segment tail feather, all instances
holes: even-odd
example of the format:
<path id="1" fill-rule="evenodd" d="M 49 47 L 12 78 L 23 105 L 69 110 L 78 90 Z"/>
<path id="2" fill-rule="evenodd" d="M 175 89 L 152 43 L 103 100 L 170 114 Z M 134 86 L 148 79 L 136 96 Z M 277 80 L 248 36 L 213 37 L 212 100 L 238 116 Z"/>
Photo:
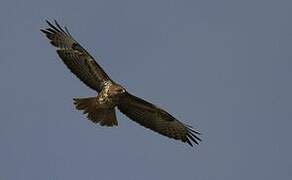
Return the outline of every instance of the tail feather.
<path id="1" fill-rule="evenodd" d="M 87 98 L 74 98 L 74 104 L 77 110 L 82 110 L 84 114 L 87 114 L 87 118 L 93 122 L 96 123 L 100 123 L 101 126 L 116 126 L 119 124 L 118 123 L 116 119 L 115 109 L 113 108 L 108 109 L 108 108 L 101 107 L 101 105 L 97 103 L 96 98 L 97 97 L 91 97 Z"/>

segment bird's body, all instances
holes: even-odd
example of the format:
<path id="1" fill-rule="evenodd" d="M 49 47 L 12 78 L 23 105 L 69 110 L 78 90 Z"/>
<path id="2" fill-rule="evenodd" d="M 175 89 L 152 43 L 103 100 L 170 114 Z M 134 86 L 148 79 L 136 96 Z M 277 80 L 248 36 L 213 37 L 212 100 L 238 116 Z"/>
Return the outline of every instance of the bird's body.
<path id="1" fill-rule="evenodd" d="M 86 113 L 88 119 L 95 123 L 99 123 L 100 125 L 109 127 L 118 125 L 115 109 L 117 107 L 121 112 L 134 121 L 145 127 L 157 132 L 168 137 L 186 142 L 192 146 L 192 141 L 197 144 L 201 139 L 195 134 L 200 134 L 200 133 L 192 129 L 192 127 L 182 123 L 164 110 L 150 103 L 127 92 L 125 88 L 114 82 L 96 62 L 92 56 L 76 41 L 65 27 L 65 31 L 55 20 L 55 26 L 48 21 L 49 28 L 40 30 L 46 34 L 52 45 L 58 48 L 57 52 L 64 63 L 77 77 L 89 87 L 97 92 L 97 97 L 81 98 L 74 98 L 74 104 L 78 110 L 82 110 L 85 115 Z"/>
<path id="2" fill-rule="evenodd" d="M 116 119 L 115 110 L 114 108 L 118 105 L 121 100 L 121 99 L 125 94 L 125 89 L 121 86 L 111 81 L 106 81 L 103 87 L 96 97 L 88 98 L 74 98 L 74 103 L 76 107 L 78 110 L 82 110 L 86 114 L 88 119 L 95 123 L 99 123 L 103 126 L 113 126 L 118 125 L 118 123 Z"/>
<path id="3" fill-rule="evenodd" d="M 97 101 L 99 104 L 103 104 L 108 107 L 112 107 L 112 108 L 118 105 L 120 99 L 123 94 L 124 93 L 126 92 L 124 88 L 121 86 L 117 84 L 110 81 L 106 82 L 103 88 L 99 94 L 97 96 Z"/>

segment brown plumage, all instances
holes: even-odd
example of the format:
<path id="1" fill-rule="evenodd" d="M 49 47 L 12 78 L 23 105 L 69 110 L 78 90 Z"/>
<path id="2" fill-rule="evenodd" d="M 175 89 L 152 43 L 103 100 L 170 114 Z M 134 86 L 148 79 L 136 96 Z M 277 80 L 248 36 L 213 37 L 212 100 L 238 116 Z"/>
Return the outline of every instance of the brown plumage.
<path id="1" fill-rule="evenodd" d="M 73 38 L 66 27 L 62 28 L 55 20 L 55 25 L 47 21 L 49 28 L 40 30 L 47 36 L 53 46 L 57 47 L 57 53 L 64 63 L 71 71 L 74 74 L 89 87 L 98 93 L 96 97 L 82 98 L 74 98 L 74 104 L 77 110 L 82 110 L 84 114 L 87 114 L 87 118 L 94 123 L 98 123 L 103 126 L 117 126 L 118 124 L 116 119 L 115 108 L 116 107 L 124 114 L 131 119 L 141 125 L 167 137 L 186 142 L 193 147 L 192 141 L 197 144 L 201 140 L 198 136 L 200 133 L 192 129 L 192 127 L 181 122 L 164 110 L 142 99 L 130 94 L 120 85 L 114 82 L 96 62 L 92 56 Z"/>

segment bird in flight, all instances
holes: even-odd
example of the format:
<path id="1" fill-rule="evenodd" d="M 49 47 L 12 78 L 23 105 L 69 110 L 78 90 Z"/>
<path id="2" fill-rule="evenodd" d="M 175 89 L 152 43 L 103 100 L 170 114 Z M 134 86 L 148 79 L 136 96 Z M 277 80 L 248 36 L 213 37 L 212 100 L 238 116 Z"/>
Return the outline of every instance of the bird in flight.
<path id="1" fill-rule="evenodd" d="M 54 24 L 48 21 L 47 20 L 48 28 L 41 30 L 50 41 L 51 44 L 57 48 L 57 53 L 64 63 L 70 70 L 74 74 L 86 85 L 97 92 L 97 97 L 78 98 L 74 98 L 74 104 L 76 108 L 86 114 L 88 119 L 94 123 L 98 123 L 102 126 L 106 126 L 110 127 L 118 125 L 115 109 L 116 108 L 129 118 L 143 126 L 165 136 L 187 143 L 193 147 L 193 143 L 197 144 L 201 139 L 197 136 L 201 133 L 192 129 L 192 127 L 181 122 L 164 110 L 153 104 L 131 94 L 123 87 L 112 80 L 95 60 L 72 36 L 66 27 L 62 28 L 55 19 Z"/>

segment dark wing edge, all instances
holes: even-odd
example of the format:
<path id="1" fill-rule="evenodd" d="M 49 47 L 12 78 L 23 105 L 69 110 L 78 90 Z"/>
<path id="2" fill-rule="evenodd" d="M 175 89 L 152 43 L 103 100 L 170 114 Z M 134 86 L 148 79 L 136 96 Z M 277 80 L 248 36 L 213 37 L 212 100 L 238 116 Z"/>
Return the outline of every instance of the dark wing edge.
<path id="1" fill-rule="evenodd" d="M 45 29 L 40 29 L 41 33 L 42 31 L 50 41 L 53 46 L 57 47 L 57 53 L 64 63 L 70 70 L 74 74 L 84 83 L 89 87 L 99 92 L 101 91 L 102 87 L 106 81 L 111 80 L 104 70 L 99 66 L 91 55 L 73 38 L 67 27 L 62 28 L 56 20 L 54 20 L 55 26 L 50 21 L 46 20 L 49 27 Z"/>
<path id="2" fill-rule="evenodd" d="M 194 130 L 191 126 L 184 124 L 176 119 L 171 115 L 165 111 L 146 101 L 133 95 L 126 93 L 124 97 L 121 100 L 120 104 L 118 105 L 118 109 L 129 118 L 134 121 L 143 126 L 165 136 L 173 139 L 180 140 L 183 142 L 187 143 L 191 146 L 193 146 L 193 143 L 198 144 L 201 139 L 197 136 L 201 134 Z"/>

